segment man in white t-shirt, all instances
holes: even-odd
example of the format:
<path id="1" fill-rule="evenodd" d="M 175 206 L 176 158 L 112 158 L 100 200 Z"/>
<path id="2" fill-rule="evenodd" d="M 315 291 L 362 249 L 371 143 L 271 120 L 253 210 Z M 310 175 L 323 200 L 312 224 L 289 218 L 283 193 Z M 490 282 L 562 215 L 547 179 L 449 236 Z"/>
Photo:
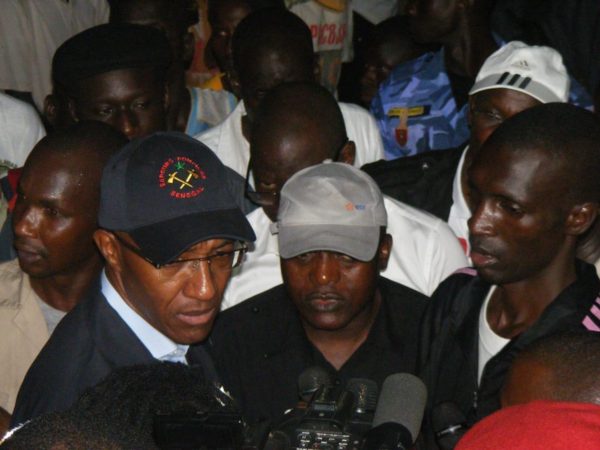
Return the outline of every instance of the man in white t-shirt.
<path id="1" fill-rule="evenodd" d="M 239 272 L 232 277 L 224 298 L 224 307 L 229 307 L 281 283 L 277 237 L 271 233 L 270 226 L 277 218 L 279 192 L 287 179 L 300 170 L 328 159 L 352 164 L 356 146 L 352 140 L 348 140 L 342 116 L 333 96 L 322 87 L 312 83 L 285 83 L 270 91 L 265 97 L 256 115 L 252 130 L 251 149 L 251 165 L 254 188 L 247 179 L 246 196 L 262 206 L 247 216 L 257 235 L 255 248 L 247 254 L 246 260 Z M 392 235 L 395 243 L 386 270 L 380 272 L 382 276 L 429 296 L 440 282 L 455 270 L 468 264 L 455 236 L 443 221 L 399 202 L 385 198 L 384 203 L 388 213 L 388 233 Z"/>
<path id="2" fill-rule="evenodd" d="M 597 219 L 600 193 L 597 175 L 600 170 L 600 153 L 596 150 L 600 137 L 600 125 L 593 113 L 566 103 L 551 103 L 527 109 L 504 122 L 484 143 L 468 171 L 473 213 L 468 223 L 472 262 L 475 268 L 448 278 L 433 295 L 422 324 L 420 373 L 428 388 L 428 406 L 424 428 L 431 441 L 434 434 L 452 424 L 442 424 L 438 430 L 434 417 L 451 405 L 465 416 L 463 421 L 470 425 L 500 408 L 500 392 L 512 360 L 525 346 L 542 337 L 564 331 L 586 330 L 600 332 L 600 314 L 597 306 L 600 284 L 595 267 L 576 258 L 577 243 Z"/>
<path id="3" fill-rule="evenodd" d="M 37 107 L 41 112 L 45 98 L 51 91 L 51 61 L 56 50 L 65 40 L 86 29 L 108 21 L 109 7 L 107 0 L 3 0 L 0 18 L 0 62 L 0 88 L 30 93 Z"/>
<path id="4" fill-rule="evenodd" d="M 318 67 L 313 50 L 310 31 L 304 22 L 294 14 L 284 9 L 273 8 L 253 12 L 240 22 L 233 35 L 232 49 L 236 74 L 232 82 L 241 94 L 242 100 L 228 117 L 219 125 L 195 137 L 214 151 L 224 164 L 242 175 L 246 175 L 250 154 L 248 140 L 253 114 L 267 91 L 284 82 L 297 81 L 314 81 L 318 75 Z M 355 105 L 339 103 L 344 119 L 348 136 L 356 143 L 355 165 L 359 167 L 364 164 L 383 158 L 383 148 L 378 128 L 372 116 L 365 110 Z M 314 110 L 313 114 L 318 115 L 320 111 Z"/>

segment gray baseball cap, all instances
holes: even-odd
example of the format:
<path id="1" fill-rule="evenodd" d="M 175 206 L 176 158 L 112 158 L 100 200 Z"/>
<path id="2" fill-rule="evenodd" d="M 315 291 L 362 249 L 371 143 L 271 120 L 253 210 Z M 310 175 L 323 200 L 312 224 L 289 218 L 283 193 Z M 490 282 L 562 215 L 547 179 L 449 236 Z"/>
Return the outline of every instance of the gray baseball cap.
<path id="1" fill-rule="evenodd" d="M 312 251 L 332 251 L 348 255 L 360 261 L 370 261 L 375 255 L 379 244 L 380 228 L 387 225 L 387 216 L 381 192 L 372 178 L 362 171 L 344 163 L 324 163 L 301 170 L 288 180 L 281 190 L 279 213 L 276 228 L 279 234 L 279 246 L 280 256 L 287 259 Z"/>

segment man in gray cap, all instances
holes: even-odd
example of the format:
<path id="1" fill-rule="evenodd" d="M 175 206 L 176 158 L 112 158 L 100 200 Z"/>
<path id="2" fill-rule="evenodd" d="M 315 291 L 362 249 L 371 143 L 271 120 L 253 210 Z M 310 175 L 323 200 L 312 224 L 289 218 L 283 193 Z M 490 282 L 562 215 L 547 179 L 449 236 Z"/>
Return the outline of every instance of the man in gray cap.
<path id="1" fill-rule="evenodd" d="M 309 367 L 319 366 L 329 374 L 332 383 L 345 385 L 350 378 L 367 378 L 379 384 L 391 373 L 415 371 L 416 339 L 420 317 L 427 301 L 422 294 L 380 276 L 380 272 L 386 267 L 392 245 L 392 237 L 386 233 L 387 215 L 382 195 L 374 181 L 358 169 L 343 163 L 324 163 L 301 170 L 291 177 L 282 188 L 277 225 L 283 283 L 227 310 L 218 319 L 211 340 L 214 346 L 214 356 L 225 385 L 239 402 L 246 420 L 276 419 L 287 409 L 294 407 L 299 400 L 296 387 L 299 375 Z"/>
<path id="2" fill-rule="evenodd" d="M 109 161 L 103 173 L 98 221 L 100 228 L 93 237 L 107 264 L 99 287 L 91 292 L 61 323 L 28 372 L 18 396 L 13 419 L 13 425 L 46 412 L 65 409 L 73 403 L 84 389 L 97 383 L 114 368 L 163 360 L 201 365 L 208 380 L 216 380 L 217 376 L 210 358 L 200 343 L 207 337 L 220 306 L 222 295 L 233 268 L 241 262 L 248 241 L 254 240 L 254 233 L 223 182 L 225 168 L 209 148 L 180 133 L 156 133 L 143 139 L 132 141 Z"/>

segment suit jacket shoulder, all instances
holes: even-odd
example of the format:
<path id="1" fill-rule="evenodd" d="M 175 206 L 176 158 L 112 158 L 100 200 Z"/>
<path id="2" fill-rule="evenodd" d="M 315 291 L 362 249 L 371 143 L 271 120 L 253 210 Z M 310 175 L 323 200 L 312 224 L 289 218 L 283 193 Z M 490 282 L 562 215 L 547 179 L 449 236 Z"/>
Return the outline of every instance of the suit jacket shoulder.
<path id="1" fill-rule="evenodd" d="M 91 293 L 76 306 L 59 324 L 49 340 L 31 366 L 20 389 L 12 421 L 13 426 L 41 414 L 67 409 L 86 388 L 95 385 L 116 367 L 153 362 L 152 356 L 127 325 L 110 306 L 99 290 Z"/>

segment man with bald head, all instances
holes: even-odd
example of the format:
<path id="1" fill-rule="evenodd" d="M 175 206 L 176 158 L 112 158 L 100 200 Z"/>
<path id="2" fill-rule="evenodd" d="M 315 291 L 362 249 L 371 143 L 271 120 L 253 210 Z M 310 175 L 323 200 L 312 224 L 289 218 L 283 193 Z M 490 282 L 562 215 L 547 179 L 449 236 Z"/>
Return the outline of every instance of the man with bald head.
<path id="1" fill-rule="evenodd" d="M 103 167 L 110 156 L 126 143 L 126 138 L 108 125 L 94 122 L 82 122 L 43 139 L 36 145 L 26 161 L 18 188 L 18 196 L 13 216 L 14 242 L 18 259 L 0 265 L 0 406 L 10 412 L 14 406 L 18 390 L 26 371 L 62 317 L 76 305 L 83 295 L 98 279 L 103 264 L 102 259 L 94 244 L 93 233 L 96 229 L 99 200 L 100 179 Z"/>
<path id="2" fill-rule="evenodd" d="M 225 295 L 224 306 L 228 307 L 281 283 L 281 275 L 279 269 L 279 255 L 276 236 L 271 233 L 271 223 L 276 220 L 279 203 L 279 193 L 286 180 L 302 169 L 329 160 L 353 164 L 355 160 L 356 145 L 347 135 L 343 117 L 336 101 L 326 89 L 313 83 L 299 82 L 284 84 L 275 88 L 266 95 L 256 113 L 253 123 L 250 147 L 251 156 L 246 196 L 262 207 L 249 214 L 248 218 L 257 235 L 255 247 L 248 255 L 243 268 L 233 276 Z M 385 204 L 389 217 L 388 231 L 395 241 L 386 270 L 382 270 L 382 276 L 429 296 L 444 278 L 467 263 L 458 241 L 444 222 L 404 204 L 385 198 Z"/>
<path id="3" fill-rule="evenodd" d="M 283 8 L 265 8 L 251 13 L 238 24 L 232 39 L 232 48 L 235 73 L 232 80 L 234 89 L 240 93 L 242 100 L 228 117 L 218 126 L 195 137 L 214 151 L 224 164 L 242 175 L 246 174 L 250 155 L 249 142 L 253 118 L 256 110 L 267 92 L 271 89 L 285 82 L 315 82 L 318 72 L 310 30 L 299 17 Z M 348 136 L 356 143 L 355 166 L 378 160 L 383 157 L 383 149 L 380 135 L 374 120 L 367 111 L 355 105 L 339 103 Z"/>
<path id="4" fill-rule="evenodd" d="M 501 397 L 502 408 L 537 400 L 546 400 L 594 403 L 600 405 L 600 381 L 597 376 L 600 371 L 600 336 L 596 333 L 570 331 L 557 334 L 540 339 L 524 349 L 515 359 L 508 373 Z"/>

